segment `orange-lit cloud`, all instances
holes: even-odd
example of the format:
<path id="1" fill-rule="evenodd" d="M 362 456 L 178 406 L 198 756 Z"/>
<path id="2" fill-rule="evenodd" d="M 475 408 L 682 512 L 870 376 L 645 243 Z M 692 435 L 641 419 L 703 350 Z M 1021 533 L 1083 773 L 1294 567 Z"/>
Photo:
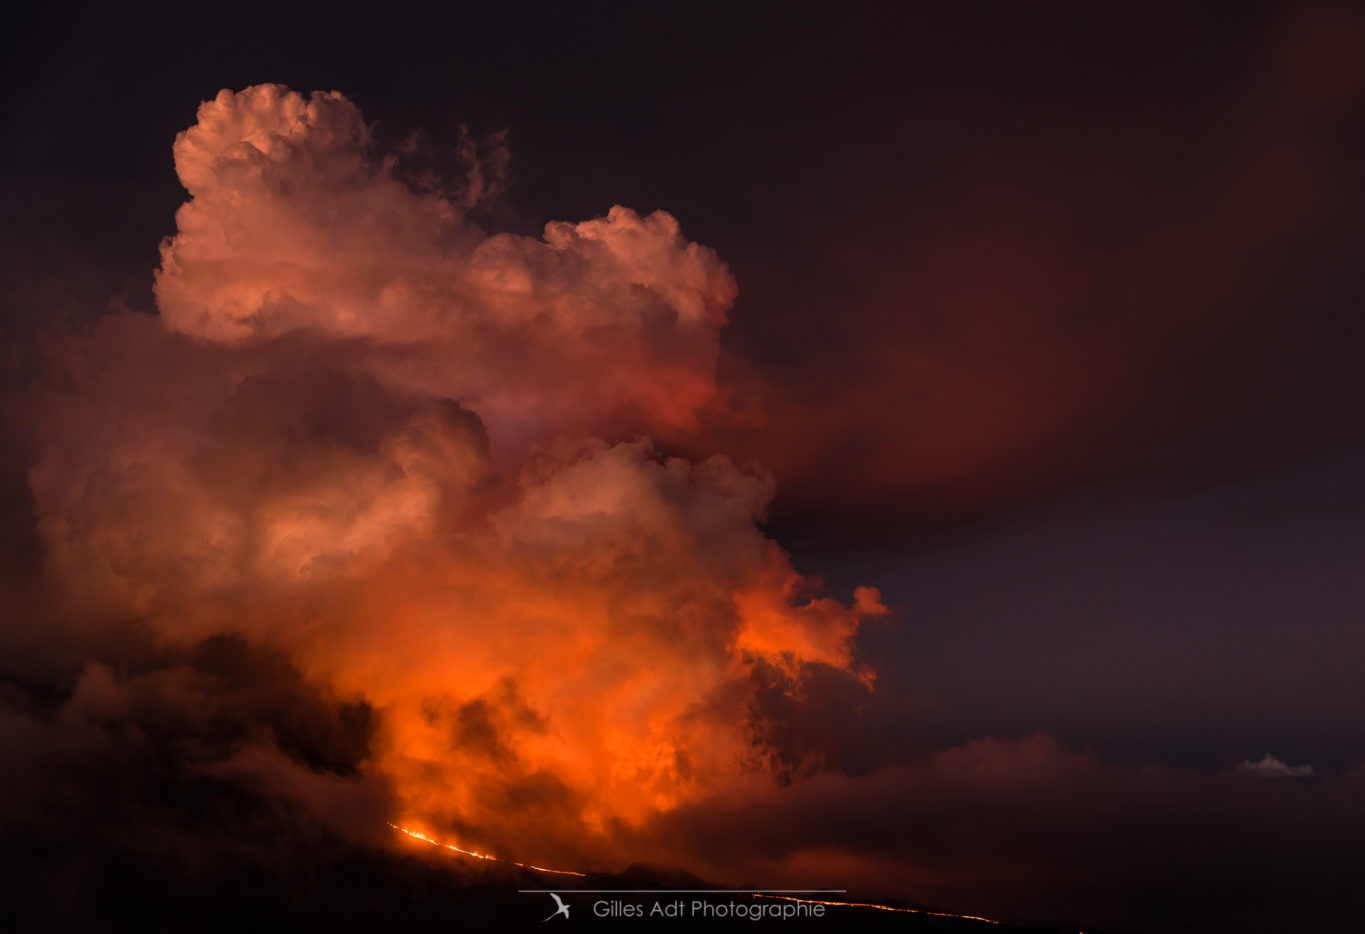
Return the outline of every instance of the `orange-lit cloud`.
<path id="1" fill-rule="evenodd" d="M 246 346 L 298 331 L 364 344 L 367 365 L 390 384 L 473 403 L 503 446 L 564 432 L 594 432 L 627 424 L 636 429 L 687 426 L 713 394 L 718 331 L 737 292 L 732 275 L 713 251 L 684 239 L 676 221 L 663 211 L 643 217 L 621 206 L 585 223 L 550 223 L 541 239 L 483 232 L 467 220 L 460 198 L 438 190 L 418 190 L 396 177 L 396 159 L 374 152 L 366 122 L 355 105 L 337 93 L 304 96 L 267 84 L 205 102 L 196 125 L 175 140 L 176 169 L 192 197 L 177 213 L 178 233 L 164 244 L 155 293 L 167 328 L 207 340 Z"/>
<path id="2" fill-rule="evenodd" d="M 859 621 L 885 612 L 874 589 L 859 589 L 852 605 L 819 597 L 757 525 L 774 490 L 770 476 L 719 457 L 693 462 L 658 454 L 647 436 L 688 426 L 713 395 L 718 333 L 736 291 L 730 272 L 712 251 L 684 239 L 673 217 L 615 208 L 597 220 L 549 224 L 542 239 L 483 232 L 465 217 L 466 195 L 409 186 L 375 147 L 359 110 L 339 93 L 303 95 L 269 85 L 219 94 L 175 142 L 176 168 L 190 195 L 163 250 L 156 287 L 161 319 L 114 315 L 54 355 L 62 376 L 27 400 L 43 427 L 30 484 L 52 578 L 66 613 L 94 626 L 139 618 L 172 646 L 230 632 L 277 648 L 331 695 L 367 701 L 378 724 L 362 773 L 393 788 L 395 820 L 528 859 L 611 857 L 619 831 L 725 789 L 771 786 L 776 772 L 755 692 L 775 677 L 796 697 L 811 665 L 872 683 L 851 649 Z M 271 757 L 258 751 L 232 768 L 273 770 Z"/>

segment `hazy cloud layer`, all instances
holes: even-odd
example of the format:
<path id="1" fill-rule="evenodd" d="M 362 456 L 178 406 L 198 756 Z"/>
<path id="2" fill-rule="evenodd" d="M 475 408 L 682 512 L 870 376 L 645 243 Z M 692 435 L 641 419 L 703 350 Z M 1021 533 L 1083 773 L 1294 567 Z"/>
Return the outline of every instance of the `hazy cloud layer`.
<path id="1" fill-rule="evenodd" d="M 1353 879 L 1365 850 L 1365 775 L 1359 769 L 1311 783 L 1268 781 L 1239 769 L 1209 776 L 1160 766 L 1120 767 L 1038 735 L 1015 740 L 982 739 L 857 777 L 828 773 L 763 795 L 727 794 L 663 817 L 661 838 L 672 841 L 694 866 L 746 865 L 752 874 L 797 885 L 850 886 L 912 896 L 934 904 L 1016 921 L 1134 931 L 1218 931 L 1353 930 L 1365 903 Z"/>

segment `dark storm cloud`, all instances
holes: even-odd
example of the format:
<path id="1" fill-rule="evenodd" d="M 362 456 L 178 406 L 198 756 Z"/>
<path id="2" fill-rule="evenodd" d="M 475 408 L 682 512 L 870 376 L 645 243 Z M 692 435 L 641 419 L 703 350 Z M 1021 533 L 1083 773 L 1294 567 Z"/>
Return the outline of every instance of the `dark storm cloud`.
<path id="1" fill-rule="evenodd" d="M 735 447 L 768 460 L 782 479 L 781 530 L 808 538 L 816 514 L 839 542 L 858 547 L 877 524 L 892 538 L 912 523 L 952 523 L 1101 479 L 1155 475 L 1177 486 L 1266 458 L 1359 434 L 1360 370 L 1350 349 L 1362 339 L 1356 258 L 1362 245 L 1359 123 L 1365 112 L 1365 23 L 1354 6 L 1310 3 L 1265 7 L 1089 7 L 1061 19 L 1022 9 L 968 19 L 929 11 L 865 14 L 855 30 L 768 53 L 771 65 L 789 55 L 810 65 L 734 105 L 786 130 L 759 202 L 778 232 L 759 250 L 729 251 L 744 287 L 721 372 L 759 397 L 762 428 L 736 428 Z M 799 129 L 814 110 L 821 118 L 808 138 Z M 869 46 L 843 71 L 854 42 Z"/>
<path id="2" fill-rule="evenodd" d="M 94 929 L 117 917 L 121 923 L 166 923 L 177 915 L 205 918 L 192 907 L 198 898 L 222 899 L 225 889 L 267 885 L 247 897 L 270 902 L 283 896 L 290 877 L 311 867 L 299 855 L 325 841 L 344 851 L 375 840 L 391 796 L 382 783 L 360 777 L 355 769 L 368 754 L 373 715 L 362 699 L 327 697 L 306 684 L 283 656 L 233 636 L 216 636 L 183 650 L 156 649 L 145 635 L 129 627 L 106 663 L 93 661 L 63 674 L 16 671 L 12 655 L 6 665 L 0 707 L 0 821 L 7 924 L 17 929 Z"/>

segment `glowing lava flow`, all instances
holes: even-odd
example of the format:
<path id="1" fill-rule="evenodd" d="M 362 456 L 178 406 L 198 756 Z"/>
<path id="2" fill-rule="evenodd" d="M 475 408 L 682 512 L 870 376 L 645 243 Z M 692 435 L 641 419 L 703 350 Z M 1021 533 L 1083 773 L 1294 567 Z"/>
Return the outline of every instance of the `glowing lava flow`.
<path id="1" fill-rule="evenodd" d="M 882 904 L 803 898 L 785 895 L 750 892 L 751 897 L 775 899 L 801 903 L 843 907 L 866 908 L 892 912 L 918 914 L 937 917 L 977 921 L 998 926 L 1001 922 L 984 917 L 920 909 L 896 907 Z M 421 833 L 389 823 L 390 827 L 412 838 L 470 857 L 498 862 L 538 872 L 581 877 L 586 877 L 586 873 L 541 867 L 468 850 L 436 840 Z"/>
<path id="2" fill-rule="evenodd" d="M 586 877 L 585 873 L 573 871 L 553 869 L 537 866 L 495 856 L 467 850 L 448 843 L 444 843 L 429 837 L 420 832 L 410 830 L 391 823 L 387 825 L 408 836 L 435 846 L 440 847 L 474 858 L 502 863 L 538 872 L 581 877 Z"/>
<path id="3" fill-rule="evenodd" d="M 984 917 L 920 909 L 897 907 L 873 903 L 862 903 L 828 900 L 800 898 L 773 894 L 753 893 L 753 897 L 783 900 L 808 904 L 817 904 L 831 906 L 868 908 L 892 912 L 920 914 L 929 916 L 978 921 L 999 926 L 1001 922 Z"/>

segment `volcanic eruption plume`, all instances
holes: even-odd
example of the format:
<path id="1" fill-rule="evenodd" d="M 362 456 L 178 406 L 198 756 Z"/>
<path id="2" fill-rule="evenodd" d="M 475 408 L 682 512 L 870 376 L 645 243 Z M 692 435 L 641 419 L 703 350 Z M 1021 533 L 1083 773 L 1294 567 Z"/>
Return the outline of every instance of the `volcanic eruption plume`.
<path id="1" fill-rule="evenodd" d="M 52 349 L 52 373 L 23 400 L 37 456 L 29 478 L 58 615 L 80 633 L 136 624 L 171 648 L 231 637 L 281 653 L 319 692 L 370 711 L 374 730 L 351 782 L 386 789 L 383 808 L 392 822 L 531 861 L 616 859 L 616 833 L 722 790 L 756 790 L 809 767 L 765 740 L 775 732 L 756 692 L 778 690 L 798 703 L 813 671 L 870 691 L 872 673 L 853 658 L 851 641 L 861 621 L 885 612 L 875 589 L 858 589 L 851 604 L 820 597 L 758 526 L 774 487 L 770 475 L 717 456 L 697 463 L 661 454 L 649 436 L 689 428 L 713 395 L 719 331 L 736 296 L 735 280 L 715 252 L 685 239 L 673 216 L 618 208 L 584 223 L 548 223 L 541 238 L 483 231 L 468 216 L 481 184 L 417 184 L 377 146 L 358 108 L 344 96 L 263 85 L 217 95 L 174 142 L 175 168 L 190 196 L 164 244 L 155 289 L 160 318 L 125 312 Z M 112 710 L 139 689 L 108 669 L 91 666 L 81 683 Z M 279 728 L 261 733 L 232 762 L 241 771 L 280 758 Z M 314 782 L 296 792 L 315 804 Z"/>

